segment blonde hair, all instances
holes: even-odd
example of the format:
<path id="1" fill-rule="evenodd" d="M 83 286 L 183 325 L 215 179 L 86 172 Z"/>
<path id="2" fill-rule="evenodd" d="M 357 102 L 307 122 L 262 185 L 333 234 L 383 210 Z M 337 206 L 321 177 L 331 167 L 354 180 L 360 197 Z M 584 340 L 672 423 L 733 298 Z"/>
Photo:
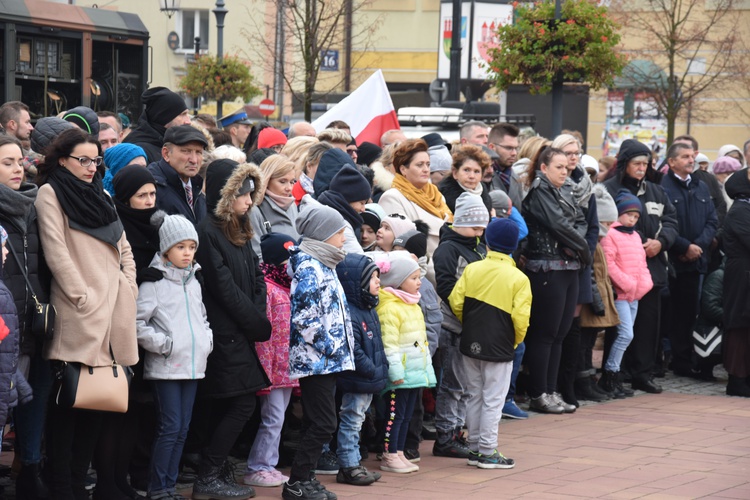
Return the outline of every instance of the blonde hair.
<path id="1" fill-rule="evenodd" d="M 316 137 L 304 136 L 297 136 L 289 140 L 283 148 L 281 154 L 286 156 L 295 164 L 296 178 L 302 172 L 310 149 L 313 145 L 319 143 L 319 141 Z"/>
<path id="2" fill-rule="evenodd" d="M 258 204 L 262 203 L 270 180 L 279 178 L 295 171 L 295 163 L 288 157 L 281 154 L 276 154 L 270 156 L 263 161 L 260 166 L 262 186 L 263 186 L 262 195 L 258 202 Z"/>
<path id="3" fill-rule="evenodd" d="M 579 149 L 582 146 L 579 140 L 575 136 L 568 134 L 560 134 L 553 140 L 551 146 L 556 149 L 560 149 L 561 150 L 570 144 L 574 143 L 578 145 Z"/>
<path id="4" fill-rule="evenodd" d="M 524 158 L 533 159 L 539 151 L 543 147 L 551 145 L 551 142 L 547 139 L 543 137 L 539 136 L 535 136 L 527 139 L 520 148 L 518 152 L 518 159 Z"/>
<path id="5" fill-rule="evenodd" d="M 241 164 L 246 162 L 247 160 L 246 154 L 238 148 L 232 145 L 225 144 L 215 148 L 211 154 L 211 161 L 219 159 L 230 159 L 237 162 Z"/>
<path id="6" fill-rule="evenodd" d="M 352 141 L 352 137 L 344 131 L 339 129 L 326 129 L 317 134 L 317 139 L 320 141 L 325 141 L 334 144 L 341 144 L 348 145 Z"/>

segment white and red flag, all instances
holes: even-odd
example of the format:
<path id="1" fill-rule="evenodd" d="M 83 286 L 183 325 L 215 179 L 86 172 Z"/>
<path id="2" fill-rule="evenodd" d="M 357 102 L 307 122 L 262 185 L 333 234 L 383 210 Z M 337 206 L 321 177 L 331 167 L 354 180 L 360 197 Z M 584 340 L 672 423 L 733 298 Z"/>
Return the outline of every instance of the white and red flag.
<path id="1" fill-rule="evenodd" d="M 348 96 L 312 123 L 317 132 L 323 131 L 330 122 L 340 119 L 350 125 L 352 134 L 358 145 L 364 142 L 368 142 L 379 145 L 382 134 L 388 130 L 400 128 L 395 110 L 385 81 L 381 69 L 377 71 Z"/>

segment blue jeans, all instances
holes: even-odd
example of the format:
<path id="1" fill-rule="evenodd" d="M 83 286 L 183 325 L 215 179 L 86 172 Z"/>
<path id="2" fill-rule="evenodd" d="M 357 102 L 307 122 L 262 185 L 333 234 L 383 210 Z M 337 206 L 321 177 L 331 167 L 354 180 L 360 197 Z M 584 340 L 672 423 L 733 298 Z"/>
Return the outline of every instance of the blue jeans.
<path id="1" fill-rule="evenodd" d="M 190 422 L 198 384 L 198 380 L 153 380 L 154 403 L 157 414 L 157 427 L 151 460 L 149 493 L 154 494 L 170 491 L 174 491 L 178 475 L 180 460 Z"/>
<path id="2" fill-rule="evenodd" d="M 621 320 L 617 328 L 617 336 L 613 343 L 607 360 L 605 364 L 605 370 L 619 373 L 623 355 L 633 339 L 633 327 L 637 313 L 638 307 L 638 300 L 630 302 L 622 300 L 615 300 L 615 307 Z"/>
<path id="3" fill-rule="evenodd" d="M 510 384 L 505 400 L 508 401 L 513 400 L 515 395 L 516 385 L 517 378 L 522 364 L 526 348 L 524 342 L 522 342 L 515 348 L 514 355 Z"/>
<path id="4" fill-rule="evenodd" d="M 19 357 L 18 369 L 25 375 L 33 391 L 34 397 L 28 404 L 20 405 L 15 409 L 14 420 L 19 443 L 18 451 L 22 465 L 38 464 L 41 460 L 41 446 L 46 418 L 46 410 L 49 396 L 53 383 L 53 377 L 49 361 L 43 359 L 40 352 L 33 356 L 23 355 Z"/>
<path id="5" fill-rule="evenodd" d="M 272 389 L 269 394 L 260 396 L 260 414 L 261 422 L 247 460 L 247 471 L 251 473 L 265 470 L 270 471 L 274 470 L 279 461 L 279 446 L 285 415 L 292 393 L 292 387 Z"/>
<path id="6" fill-rule="evenodd" d="M 361 457 L 359 451 L 359 438 L 361 429 L 365 419 L 365 414 L 371 403 L 373 394 L 344 393 L 342 397 L 342 403 L 339 414 L 340 422 L 338 434 L 338 445 L 337 454 L 340 467 L 345 468 L 359 466 Z"/>

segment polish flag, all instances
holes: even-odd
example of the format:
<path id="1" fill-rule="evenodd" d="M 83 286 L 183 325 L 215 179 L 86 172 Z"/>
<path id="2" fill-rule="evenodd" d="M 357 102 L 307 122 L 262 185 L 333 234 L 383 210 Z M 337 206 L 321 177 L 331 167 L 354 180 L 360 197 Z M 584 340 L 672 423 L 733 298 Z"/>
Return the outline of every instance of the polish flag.
<path id="1" fill-rule="evenodd" d="M 390 129 L 400 129 L 396 113 L 381 70 L 377 71 L 348 96 L 312 123 L 317 133 L 323 131 L 328 124 L 336 120 L 341 120 L 350 125 L 352 134 L 358 144 L 368 142 L 379 145 L 382 134 Z"/>

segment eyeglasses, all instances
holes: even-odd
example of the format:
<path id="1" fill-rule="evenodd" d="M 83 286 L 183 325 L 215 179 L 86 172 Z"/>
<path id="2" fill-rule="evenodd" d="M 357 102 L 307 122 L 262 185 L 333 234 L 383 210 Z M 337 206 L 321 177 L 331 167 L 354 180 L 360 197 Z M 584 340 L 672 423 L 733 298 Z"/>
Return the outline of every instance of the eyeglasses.
<path id="1" fill-rule="evenodd" d="M 351 157 L 353 157 L 358 154 L 358 149 L 349 149 L 345 152 Z"/>
<path id="2" fill-rule="evenodd" d="M 85 168 L 89 167 L 93 163 L 96 167 L 100 166 L 103 160 L 102 156 L 98 156 L 94 158 L 90 158 L 86 156 L 76 157 L 71 155 L 68 157 L 75 159 L 79 162 L 81 166 Z"/>
<path id="3" fill-rule="evenodd" d="M 401 214 L 395 213 L 393 214 L 391 214 L 387 217 L 392 218 L 397 218 L 402 220 L 406 220 L 407 218 L 407 217 Z"/>
<path id="4" fill-rule="evenodd" d="M 509 152 L 517 151 L 520 149 L 517 147 L 508 146 L 496 143 L 490 143 L 505 150 Z"/>
<path id="5" fill-rule="evenodd" d="M 582 156 L 581 152 L 568 152 L 563 154 L 569 158 L 579 158 Z"/>

